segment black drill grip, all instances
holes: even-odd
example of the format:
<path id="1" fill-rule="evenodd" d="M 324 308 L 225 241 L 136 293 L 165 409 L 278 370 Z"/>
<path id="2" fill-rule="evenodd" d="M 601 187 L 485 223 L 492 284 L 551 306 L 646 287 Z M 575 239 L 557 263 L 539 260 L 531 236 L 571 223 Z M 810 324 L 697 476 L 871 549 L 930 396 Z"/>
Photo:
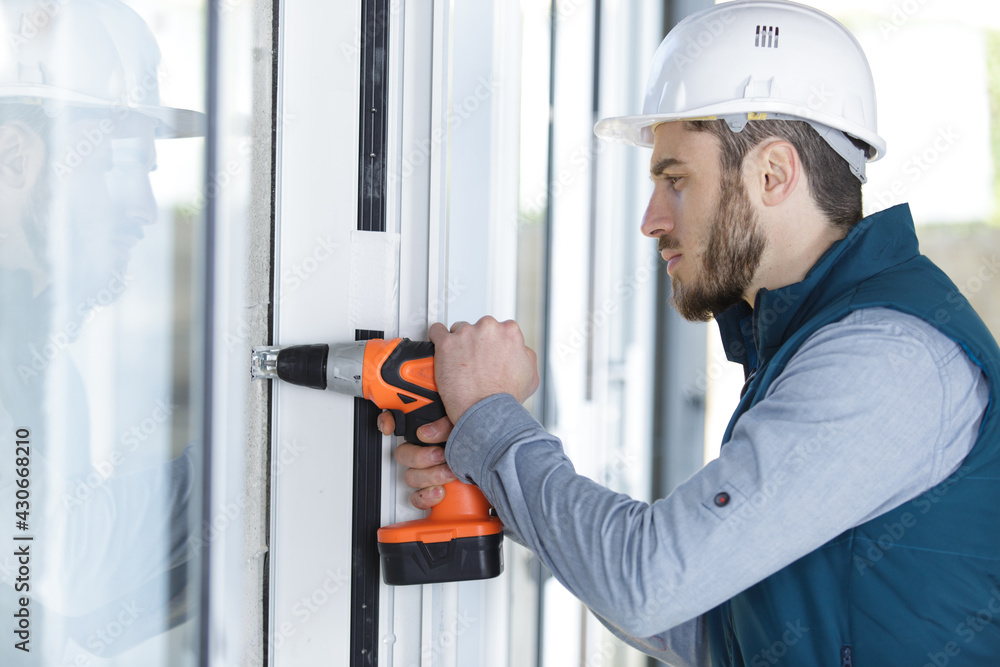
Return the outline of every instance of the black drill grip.
<path id="1" fill-rule="evenodd" d="M 394 434 L 398 436 L 404 436 L 405 441 L 420 445 L 443 444 L 441 443 L 426 443 L 420 440 L 416 433 L 417 429 L 425 424 L 435 421 L 447 414 L 439 397 L 436 402 L 409 413 L 393 409 L 389 410 L 395 420 L 395 427 Z"/>
<path id="2" fill-rule="evenodd" d="M 434 344 L 427 341 L 412 341 L 403 337 L 383 364 L 381 371 L 383 381 L 391 386 L 400 388 L 431 400 L 430 404 L 411 410 L 389 408 L 395 420 L 395 435 L 404 437 L 406 441 L 420 445 L 441 444 L 439 443 L 426 443 L 417 438 L 416 430 L 425 424 L 435 421 L 446 415 L 446 411 L 436 388 L 411 383 L 402 378 L 401 371 L 403 364 L 409 361 L 428 358 L 434 359 Z"/>

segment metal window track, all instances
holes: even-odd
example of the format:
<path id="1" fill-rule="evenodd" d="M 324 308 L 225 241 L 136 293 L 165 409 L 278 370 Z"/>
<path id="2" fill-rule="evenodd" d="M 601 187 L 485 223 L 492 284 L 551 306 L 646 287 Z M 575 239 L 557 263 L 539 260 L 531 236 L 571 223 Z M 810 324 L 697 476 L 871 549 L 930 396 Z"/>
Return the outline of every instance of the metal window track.
<path id="1" fill-rule="evenodd" d="M 381 511 L 381 436 L 375 424 L 378 411 L 369 401 L 356 398 L 354 432 L 354 477 L 352 543 L 351 635 L 350 667 L 374 667 L 378 664 L 379 564 L 376 537 Z M 389 55 L 389 0 L 363 0 L 361 27 L 361 68 L 358 231 L 386 232 L 386 110 Z M 383 337 L 382 331 L 356 330 L 356 340 Z"/>

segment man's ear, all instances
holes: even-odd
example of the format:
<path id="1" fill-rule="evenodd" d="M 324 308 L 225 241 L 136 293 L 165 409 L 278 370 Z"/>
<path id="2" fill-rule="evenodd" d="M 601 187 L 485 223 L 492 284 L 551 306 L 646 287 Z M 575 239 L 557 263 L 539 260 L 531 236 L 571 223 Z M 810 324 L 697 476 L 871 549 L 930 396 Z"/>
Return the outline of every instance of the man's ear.
<path id="1" fill-rule="evenodd" d="M 38 170 L 37 166 L 44 159 L 42 142 L 39 135 L 21 122 L 9 122 L 0 125 L 0 183 L 10 188 L 18 189 L 32 184 Z"/>
<path id="2" fill-rule="evenodd" d="M 793 193 L 800 182 L 803 171 L 803 167 L 796 149 L 791 143 L 785 140 L 773 140 L 760 147 L 759 168 L 758 176 L 762 203 L 767 206 L 775 206 L 781 204 Z"/>

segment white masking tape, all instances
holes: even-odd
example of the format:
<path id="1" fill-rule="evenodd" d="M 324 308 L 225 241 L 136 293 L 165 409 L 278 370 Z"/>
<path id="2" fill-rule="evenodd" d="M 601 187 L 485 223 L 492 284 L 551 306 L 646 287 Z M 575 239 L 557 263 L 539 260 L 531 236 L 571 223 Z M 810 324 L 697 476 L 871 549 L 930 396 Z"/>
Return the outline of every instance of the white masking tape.
<path id="1" fill-rule="evenodd" d="M 399 281 L 399 257 L 400 237 L 399 233 L 353 231 L 351 237 L 351 256 L 349 298 L 349 323 L 356 329 L 380 330 L 388 333 L 396 330 L 398 311 Z"/>

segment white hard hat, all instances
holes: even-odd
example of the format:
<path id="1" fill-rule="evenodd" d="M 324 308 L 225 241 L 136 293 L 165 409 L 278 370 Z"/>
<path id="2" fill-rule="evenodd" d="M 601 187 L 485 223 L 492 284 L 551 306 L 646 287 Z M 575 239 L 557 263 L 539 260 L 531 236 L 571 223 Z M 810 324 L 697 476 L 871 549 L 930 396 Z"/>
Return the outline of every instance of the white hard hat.
<path id="1" fill-rule="evenodd" d="M 868 62 L 858 42 L 846 28 L 827 14 L 800 4 L 778 0 L 736 0 L 693 14 L 676 25 L 661 43 L 654 56 L 648 80 L 642 114 L 603 119 L 594 127 L 597 136 L 648 147 L 653 145 L 653 126 L 666 121 L 724 118 L 735 132 L 743 129 L 747 121 L 769 119 L 807 120 L 850 165 L 855 174 L 864 182 L 864 163 L 878 159 L 885 153 L 885 142 L 877 133 L 875 88 Z M 869 150 L 858 149 L 844 134 L 866 143 Z"/>
<path id="2" fill-rule="evenodd" d="M 160 138 L 202 136 L 205 130 L 205 115 L 196 111 L 160 106 L 158 70 L 160 52 L 150 29 L 137 13 L 119 0 L 54 0 L 50 2 L 3 0 L 3 18 L 6 37 L 0 49 L 0 103 L 38 104 L 51 116 L 66 107 L 109 110 L 121 115 L 136 113 L 156 121 L 156 136 Z"/>

